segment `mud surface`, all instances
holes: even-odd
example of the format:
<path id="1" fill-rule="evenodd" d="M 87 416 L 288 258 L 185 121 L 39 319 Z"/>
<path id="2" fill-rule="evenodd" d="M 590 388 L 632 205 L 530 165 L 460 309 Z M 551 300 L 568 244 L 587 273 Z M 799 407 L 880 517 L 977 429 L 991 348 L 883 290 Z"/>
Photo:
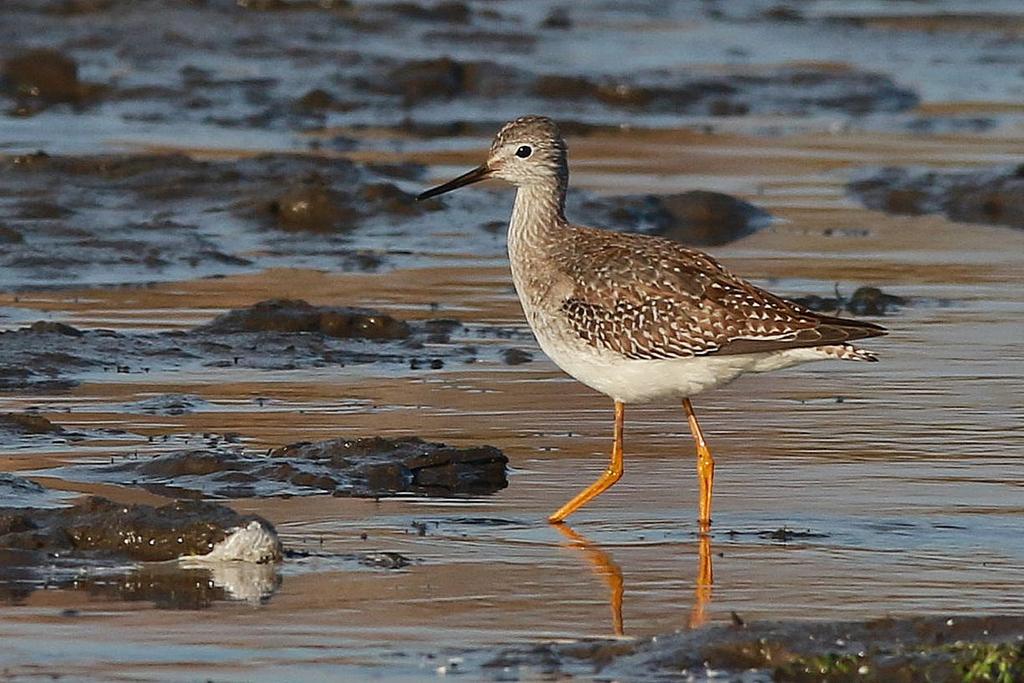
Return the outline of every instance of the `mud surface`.
<path id="1" fill-rule="evenodd" d="M 296 443 L 262 454 L 253 453 L 227 441 L 214 448 L 177 451 L 154 456 L 136 455 L 126 461 L 105 466 L 94 464 L 64 468 L 58 474 L 72 480 L 116 483 L 141 487 L 162 495 L 212 498 L 242 498 L 327 493 L 336 496 L 376 497 L 404 493 L 426 496 L 476 496 L 492 494 L 508 486 L 506 475 L 507 457 L 495 448 L 487 446 L 458 448 L 413 437 L 396 439 L 376 437 Z"/>
<path id="2" fill-rule="evenodd" d="M 0 496 L 7 507 L 50 507 L 59 506 L 67 498 L 73 495 L 47 489 L 36 482 L 7 472 L 1 472 L 0 477 Z"/>
<path id="3" fill-rule="evenodd" d="M 916 215 L 937 213 L 957 222 L 1002 225 L 1024 229 L 1024 165 L 1018 166 L 979 170 L 939 171 L 917 168 L 886 168 L 851 182 L 848 187 L 851 193 L 870 208 L 896 214 Z"/>
<path id="4" fill-rule="evenodd" d="M 3 226 L 0 262 L 7 274 L 5 284 L 114 284 L 233 273 L 276 265 L 306 265 L 345 270 L 375 270 L 387 256 L 385 251 L 364 248 L 348 235 L 356 229 L 378 231 L 400 219 L 413 231 L 416 218 L 439 208 L 436 204 L 417 203 L 395 184 L 388 167 L 360 165 L 347 160 L 267 156 L 230 162 L 198 161 L 182 155 L 67 157 L 30 154 L 6 158 L 0 189 L 0 222 Z"/>
<path id="5" fill-rule="evenodd" d="M 592 200 L 583 207 L 588 220 L 596 225 L 611 225 L 625 231 L 637 231 L 663 236 L 688 245 L 713 246 L 728 244 L 747 236 L 769 225 L 773 219 L 768 212 L 750 203 L 723 193 L 695 190 L 675 195 L 650 195 Z"/>
<path id="6" fill-rule="evenodd" d="M 715 28 L 705 52 L 707 62 L 725 64 L 724 68 L 693 67 L 683 72 L 657 52 L 643 51 L 619 64 L 578 53 L 575 66 L 557 51 L 568 41 L 578 49 L 597 39 L 620 51 L 642 35 L 643 25 L 654 22 L 687 34 L 686 14 L 673 7 L 588 8 L 586 29 L 569 31 L 573 13 L 559 3 L 540 2 L 529 8 L 489 7 L 457 2 L 423 5 L 416 3 L 217 2 L 193 3 L 127 2 L 70 3 L 57 0 L 39 3 L 8 3 L 4 5 L 3 58 L 9 114 L 26 118 L 60 105 L 88 115 L 99 109 L 121 121 L 124 130 L 161 128 L 169 136 L 186 124 L 196 127 L 301 131 L 333 124 L 404 126 L 410 118 L 431 122 L 477 118 L 486 111 L 495 123 L 525 109 L 544 110 L 565 119 L 640 117 L 653 121 L 666 114 L 716 116 L 837 114 L 847 116 L 906 111 L 918 103 L 918 94 L 879 70 L 832 63 L 813 63 L 810 54 L 789 56 L 798 64 L 785 65 L 785 51 L 760 55 L 738 36 L 715 42 L 714 33 L 736 32 L 735 21 L 714 8 L 704 8 L 701 17 Z M 790 26 L 788 31 L 848 38 L 822 18 Z M 45 48 L 28 48 L 24 35 L 50 35 Z M 759 60 L 778 64 L 768 69 L 752 66 Z M 121 30 L 114 35 L 108 29 L 113 19 Z"/>
<path id="7" fill-rule="evenodd" d="M 467 100 L 507 96 L 536 101 L 545 110 L 555 103 L 641 110 L 648 114 L 673 113 L 707 116 L 740 116 L 751 114 L 806 115 L 817 112 L 840 112 L 848 114 L 907 110 L 918 102 L 912 91 L 899 87 L 886 75 L 831 68 L 782 69 L 757 75 L 741 73 L 718 77 L 704 76 L 681 77 L 669 71 L 644 71 L 631 74 L 630 78 L 570 76 L 538 74 L 488 61 L 457 61 L 450 58 L 432 60 L 386 63 L 366 80 L 356 79 L 357 86 L 369 92 L 399 98 L 395 103 L 406 107 L 434 100 Z"/>
<path id="8" fill-rule="evenodd" d="M 448 362 L 473 363 L 481 356 L 477 347 L 451 340 L 453 332 L 465 332 L 463 325 L 450 320 L 431 320 L 408 323 L 378 311 L 362 308 L 316 307 L 300 300 L 270 300 L 227 313 L 192 330 L 155 333 L 132 333 L 106 329 L 81 330 L 68 325 L 41 321 L 26 327 L 0 332 L 0 390 L 51 390 L 72 387 L 82 378 L 105 373 L 133 375 L 163 372 L 195 372 L 201 368 L 220 368 L 230 372 L 252 370 L 293 370 L 302 368 L 374 363 L 398 365 L 414 369 L 438 370 Z M 19 429 L 45 429 L 45 424 L 34 417 L 8 417 L 0 421 L 0 430 L 7 424 Z"/>
<path id="9" fill-rule="evenodd" d="M 0 183 L 0 285 L 17 288 L 134 283 L 230 274 L 272 267 L 313 267 L 341 271 L 371 271 L 409 264 L 426 256 L 449 260 L 466 247 L 495 257 L 503 252 L 503 244 L 481 226 L 507 222 L 507 208 L 481 192 L 441 201 L 416 202 L 414 192 L 424 184 L 421 165 L 361 163 L 343 159 L 269 155 L 230 161 L 197 160 L 181 154 L 68 157 L 35 153 L 6 158 Z M 581 191 L 572 197 L 571 211 L 575 220 L 661 234 L 692 244 L 726 244 L 766 225 L 770 216 L 750 204 L 721 193 L 698 192 L 661 196 L 600 198 Z M 454 204 L 457 217 L 440 219 L 438 210 Z"/>
<path id="10" fill-rule="evenodd" d="M 472 656 L 484 672 L 527 677 L 538 675 L 548 678 L 594 676 L 602 680 L 643 681 L 674 681 L 720 679 L 750 681 L 898 682 L 929 681 L 956 683 L 963 681 L 1015 680 L 1024 673 L 1021 643 L 1024 639 L 1024 619 L 1013 617 L 894 619 L 847 623 L 796 622 L 760 622 L 748 624 L 734 613 L 733 625 L 686 632 L 633 642 L 613 641 L 546 645 L 528 649 L 508 650 L 489 659 Z"/>
<path id="11" fill-rule="evenodd" d="M 624 680 L 741 679 L 916 680 L 1014 662 L 1024 579 L 1020 407 L 1023 231 L 1011 229 L 1024 154 L 1024 19 L 1019 2 L 730 2 L 726 3 L 406 2 L 291 0 L 12 0 L 0 3 L 0 494 L 24 529 L 11 534 L 49 547 L 0 549 L 0 670 L 13 680 L 362 680 L 431 678 Z M 868 343 L 880 364 L 824 363 L 743 379 L 693 401 L 717 465 L 713 533 L 698 536 L 692 438 L 679 405 L 628 406 L 624 478 L 558 528 L 544 520 L 606 468 L 612 418 L 610 401 L 561 374 L 532 339 L 510 281 L 504 243 L 513 191 L 489 182 L 421 204 L 413 196 L 480 163 L 497 125 L 523 113 L 549 114 L 562 124 L 570 149 L 569 219 L 599 227 L 659 234 L 706 248 L 730 270 L 825 312 L 879 317 L 891 334 Z M 134 537 L 158 536 L 207 512 L 215 529 L 254 516 L 273 522 L 284 548 L 282 562 L 143 561 L 117 545 L 78 551 L 68 528 L 116 530 L 126 508 Z"/>

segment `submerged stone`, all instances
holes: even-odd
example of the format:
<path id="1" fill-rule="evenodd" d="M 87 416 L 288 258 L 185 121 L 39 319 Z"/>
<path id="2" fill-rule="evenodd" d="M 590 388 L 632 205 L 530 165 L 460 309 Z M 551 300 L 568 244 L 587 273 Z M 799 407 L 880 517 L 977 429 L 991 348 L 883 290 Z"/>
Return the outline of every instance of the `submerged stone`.
<path id="1" fill-rule="evenodd" d="M 505 364 L 510 365 L 518 365 L 530 362 L 533 360 L 533 354 L 524 350 L 516 348 L 505 349 L 502 355 Z"/>
<path id="2" fill-rule="evenodd" d="M 64 431 L 62 427 L 53 423 L 43 416 L 31 413 L 0 413 L 0 435 L 6 433 L 10 435 L 25 435 L 60 434 Z"/>
<path id="3" fill-rule="evenodd" d="M 886 293 L 877 287 L 869 286 L 862 286 L 855 290 L 849 297 L 838 296 L 821 296 L 815 295 L 794 297 L 790 299 L 812 310 L 819 312 L 838 314 L 844 312 L 856 315 L 880 316 L 885 315 L 912 303 L 908 298 Z"/>
<path id="4" fill-rule="evenodd" d="M 939 213 L 954 221 L 1011 226 L 1024 229 L 1024 165 L 976 170 L 930 170 L 917 168 L 891 167 L 872 171 L 850 182 L 846 188 L 869 208 L 896 214 L 915 215 Z"/>
<path id="5" fill-rule="evenodd" d="M 301 300 L 276 299 L 259 302 L 250 307 L 228 312 L 199 329 L 206 332 L 219 333 L 266 332 L 317 332 L 336 338 L 382 339 L 403 339 L 409 337 L 410 329 L 407 324 L 390 316 L 371 309 L 315 306 Z"/>
<path id="6" fill-rule="evenodd" d="M 143 332 L 73 328 L 59 323 L 41 322 L 14 330 L 0 331 L 0 390 L 51 389 L 73 386 L 85 373 L 112 372 L 126 374 L 158 372 L 202 372 L 205 368 L 278 370 L 330 366 L 337 367 L 380 363 L 438 370 L 451 360 L 474 362 L 482 350 L 497 357 L 502 348 L 494 345 L 483 348 L 457 343 L 451 332 L 464 328 L 447 320 L 405 321 L 373 309 L 312 305 L 304 301 L 277 299 L 230 311 L 207 323 L 187 331 Z M 172 414 L 190 411 L 190 399 L 167 397 L 131 407 L 146 412 Z M 466 330 L 467 336 L 488 334 L 480 330 Z M 502 332 L 501 328 L 489 328 L 494 333 Z"/>
<path id="7" fill-rule="evenodd" d="M 362 78 L 355 81 L 363 90 L 400 96 L 405 105 L 458 98 L 490 98 L 505 97 L 538 98 L 554 102 L 591 103 L 649 113 L 664 113 L 713 116 L 741 116 L 751 114 L 778 114 L 801 115 L 824 111 L 860 115 L 876 112 L 897 112 L 914 108 L 919 98 L 913 91 L 898 85 L 884 74 L 826 65 L 777 68 L 766 73 L 741 70 L 725 75 L 682 74 L 668 70 L 638 71 L 627 77 L 618 75 L 540 74 L 522 68 L 484 60 L 465 60 L 443 57 L 437 59 L 390 62 L 383 66 L 376 78 Z"/>
<path id="8" fill-rule="evenodd" d="M 345 204 L 340 197 L 328 188 L 320 186 L 299 186 L 290 189 L 272 201 L 268 207 L 270 212 L 275 218 L 278 227 L 287 230 L 327 231 L 354 227 L 359 214 L 352 207 Z"/>
<path id="9" fill-rule="evenodd" d="M 773 217 L 768 212 L 750 203 L 727 194 L 700 190 L 695 190 L 678 194 L 611 197 L 594 199 L 584 203 L 583 209 L 589 220 L 596 224 L 607 224 L 666 237 L 687 245 L 712 246 L 727 244 L 755 232 L 771 223 Z"/>
<path id="10" fill-rule="evenodd" d="M 137 485 L 160 494 L 186 496 L 247 497 L 328 493 L 338 496 L 373 497 L 397 493 L 410 493 L 426 496 L 473 496 L 490 494 L 507 487 L 507 457 L 499 450 L 491 446 L 455 447 L 411 437 L 394 438 L 373 437 L 357 439 L 334 439 L 317 442 L 301 442 L 260 454 L 226 446 L 170 452 L 148 458 L 130 459 L 110 465 L 73 465 L 53 471 L 72 480 L 114 482 L 126 485 Z"/>
<path id="11" fill-rule="evenodd" d="M 87 87 L 79 81 L 77 63 L 70 57 L 58 51 L 50 49 L 35 49 L 15 55 L 4 61 L 2 72 L 5 89 L 9 95 L 24 99 L 35 99 L 47 103 L 79 103 L 88 92 Z"/>
<path id="12" fill-rule="evenodd" d="M 352 440 L 341 439 L 293 444 L 271 452 L 274 458 L 295 458 L 328 464 L 333 468 L 352 471 L 357 489 L 364 493 L 409 491 L 432 495 L 471 495 L 492 493 L 507 486 L 506 470 L 507 458 L 499 449 L 490 446 L 454 447 L 441 443 L 427 442 L 417 437 L 392 438 L 372 437 Z"/>
<path id="13" fill-rule="evenodd" d="M 150 414 L 175 416 L 193 413 L 198 409 L 207 405 L 205 400 L 196 395 L 171 393 L 153 396 L 126 406 L 130 410 Z"/>
<path id="14" fill-rule="evenodd" d="M 399 569 L 410 565 L 411 561 L 400 553 L 384 551 L 385 552 L 368 553 L 360 558 L 359 561 L 362 565 L 383 569 Z"/>

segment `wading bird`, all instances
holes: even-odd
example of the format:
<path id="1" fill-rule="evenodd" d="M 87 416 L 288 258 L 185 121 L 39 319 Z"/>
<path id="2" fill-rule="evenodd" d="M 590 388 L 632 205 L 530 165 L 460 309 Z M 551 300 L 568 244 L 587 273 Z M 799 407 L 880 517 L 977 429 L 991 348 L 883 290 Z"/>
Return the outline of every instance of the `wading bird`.
<path id="1" fill-rule="evenodd" d="M 518 187 L 508 233 L 508 250 L 513 281 L 525 314 L 542 350 L 567 374 L 614 400 L 614 439 L 609 466 L 602 476 L 548 518 L 557 524 L 619 480 L 623 471 L 623 425 L 625 404 L 681 399 L 696 446 L 699 484 L 698 521 L 703 532 L 710 529 L 714 463 L 689 399 L 745 374 L 772 371 L 815 360 L 875 361 L 873 353 L 851 346 L 852 341 L 885 334 L 885 329 L 872 323 L 823 315 L 754 286 L 729 272 L 708 255 L 663 238 L 599 230 L 570 223 L 563 214 L 568 183 L 567 147 L 555 123 L 546 117 L 526 116 L 505 124 L 494 138 L 486 163 L 448 182 L 421 193 L 421 201 L 488 178 L 502 179 Z"/>

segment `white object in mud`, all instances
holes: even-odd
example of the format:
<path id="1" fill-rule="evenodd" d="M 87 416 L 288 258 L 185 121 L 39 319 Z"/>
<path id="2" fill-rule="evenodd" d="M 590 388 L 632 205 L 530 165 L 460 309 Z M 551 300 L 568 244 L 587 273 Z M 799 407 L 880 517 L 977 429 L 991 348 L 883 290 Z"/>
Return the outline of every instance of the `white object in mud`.
<path id="1" fill-rule="evenodd" d="M 191 563 L 244 562 L 264 564 L 280 560 L 280 542 L 276 533 L 270 528 L 253 519 L 248 525 L 229 530 L 226 538 L 214 545 L 210 552 L 203 555 L 194 555 L 184 556 L 178 559 Z"/>

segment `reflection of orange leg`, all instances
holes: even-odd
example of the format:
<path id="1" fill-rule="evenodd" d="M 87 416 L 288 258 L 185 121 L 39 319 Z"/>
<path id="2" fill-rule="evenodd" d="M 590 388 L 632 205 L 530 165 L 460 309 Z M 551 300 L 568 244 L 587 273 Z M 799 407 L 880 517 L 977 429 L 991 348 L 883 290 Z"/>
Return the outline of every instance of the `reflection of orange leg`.
<path id="1" fill-rule="evenodd" d="M 710 602 L 713 582 L 713 564 L 711 550 L 710 534 L 702 533 L 698 540 L 698 547 L 699 565 L 695 591 L 695 602 L 690 616 L 689 627 L 694 628 L 704 625 L 707 620 L 706 609 Z"/>
<path id="2" fill-rule="evenodd" d="M 701 532 L 705 533 L 710 530 L 711 518 L 712 494 L 714 474 L 714 460 L 711 453 L 706 444 L 704 437 L 690 401 L 687 397 L 683 402 L 683 406 L 686 412 L 690 428 L 697 447 L 697 467 L 700 493 L 699 502 L 699 515 L 698 519 Z"/>
<path id="3" fill-rule="evenodd" d="M 624 411 L 624 406 L 623 402 L 615 401 L 615 416 L 614 439 L 610 462 L 608 468 L 596 482 L 581 492 L 549 517 L 548 521 L 552 523 L 561 523 L 568 516 L 617 482 L 621 478 L 623 471 L 623 457 L 622 446 Z"/>
<path id="4" fill-rule="evenodd" d="M 624 632 L 622 610 L 624 587 L 622 571 L 607 552 L 565 524 L 559 524 L 555 528 L 569 540 L 572 547 L 580 549 L 586 554 L 591 565 L 598 574 L 602 576 L 608 586 L 610 593 L 610 604 L 614 634 L 620 637 Z"/>

